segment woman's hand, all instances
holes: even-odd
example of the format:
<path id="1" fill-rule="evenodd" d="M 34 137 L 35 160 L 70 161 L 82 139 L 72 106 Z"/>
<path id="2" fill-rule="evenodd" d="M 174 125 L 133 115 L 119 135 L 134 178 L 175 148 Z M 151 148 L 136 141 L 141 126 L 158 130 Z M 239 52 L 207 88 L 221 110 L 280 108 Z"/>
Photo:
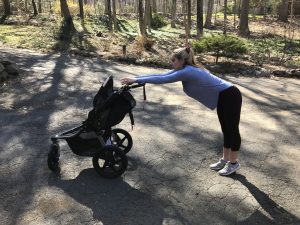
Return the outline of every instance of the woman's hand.
<path id="1" fill-rule="evenodd" d="M 124 86 L 125 83 L 125 85 L 129 85 L 135 83 L 136 81 L 136 79 L 128 78 L 123 78 L 122 77 L 121 82 Z"/>

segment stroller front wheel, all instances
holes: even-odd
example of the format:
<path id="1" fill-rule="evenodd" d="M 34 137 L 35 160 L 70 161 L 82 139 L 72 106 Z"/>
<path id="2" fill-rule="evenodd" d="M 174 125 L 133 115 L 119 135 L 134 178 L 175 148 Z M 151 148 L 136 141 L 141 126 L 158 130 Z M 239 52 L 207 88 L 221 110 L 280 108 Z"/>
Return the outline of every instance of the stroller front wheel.
<path id="1" fill-rule="evenodd" d="M 98 174 L 103 177 L 106 178 L 115 178 L 121 176 L 125 171 L 127 167 L 128 161 L 127 157 L 126 156 L 123 152 L 122 150 L 115 146 L 104 146 L 93 158 L 93 166 Z"/>
<path id="2" fill-rule="evenodd" d="M 118 128 L 112 130 L 112 143 L 122 150 L 126 155 L 131 149 L 133 145 L 133 141 L 131 135 L 125 130 Z"/>

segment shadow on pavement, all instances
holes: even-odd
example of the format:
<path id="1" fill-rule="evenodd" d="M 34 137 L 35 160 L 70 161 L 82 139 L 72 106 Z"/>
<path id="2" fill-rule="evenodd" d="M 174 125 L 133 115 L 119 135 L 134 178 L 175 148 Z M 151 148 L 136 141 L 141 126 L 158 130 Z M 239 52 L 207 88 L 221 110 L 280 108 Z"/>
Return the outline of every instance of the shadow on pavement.
<path id="1" fill-rule="evenodd" d="M 234 174 L 230 176 L 233 180 L 238 180 L 241 184 L 245 186 L 256 200 L 265 212 L 271 216 L 269 217 L 264 215 L 261 211 L 257 210 L 250 216 L 244 220 L 240 221 L 239 224 L 247 225 L 258 224 L 286 224 L 284 225 L 291 224 L 300 224 L 300 219 L 286 210 L 275 202 L 265 193 L 253 184 L 247 180 L 245 176 L 241 174 Z"/>
<path id="2" fill-rule="evenodd" d="M 64 180 L 52 174 L 51 173 L 48 179 L 49 186 L 55 186 L 61 189 L 79 203 L 86 206 L 92 210 L 94 219 L 101 221 L 104 225 L 129 224 L 127 225 L 140 224 L 147 225 L 162 224 L 165 216 L 163 203 L 153 199 L 150 195 L 142 192 L 131 186 L 120 178 L 114 179 L 106 179 L 102 178 L 91 168 L 81 171 L 80 174 L 74 179 L 68 180 Z M 151 212 L 151 217 L 149 217 L 149 212 Z"/>

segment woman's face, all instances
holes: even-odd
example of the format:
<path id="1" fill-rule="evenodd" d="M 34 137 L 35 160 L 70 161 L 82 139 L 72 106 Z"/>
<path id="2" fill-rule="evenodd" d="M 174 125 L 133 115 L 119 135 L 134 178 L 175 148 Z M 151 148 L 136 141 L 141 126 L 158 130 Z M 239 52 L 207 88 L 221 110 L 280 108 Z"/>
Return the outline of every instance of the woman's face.
<path id="1" fill-rule="evenodd" d="M 173 68 L 176 70 L 183 68 L 184 64 L 184 60 L 183 59 L 179 60 L 177 57 L 173 56 L 172 59 L 171 58 Z"/>

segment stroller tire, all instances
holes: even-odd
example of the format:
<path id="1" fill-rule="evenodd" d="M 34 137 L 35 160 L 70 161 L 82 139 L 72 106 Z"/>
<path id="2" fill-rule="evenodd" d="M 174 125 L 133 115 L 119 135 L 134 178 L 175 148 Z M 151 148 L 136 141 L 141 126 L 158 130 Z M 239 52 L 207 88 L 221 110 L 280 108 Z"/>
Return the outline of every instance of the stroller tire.
<path id="1" fill-rule="evenodd" d="M 94 168 L 99 175 L 105 178 L 116 178 L 122 175 L 125 171 L 127 167 L 128 161 L 128 160 L 125 154 L 122 150 L 115 146 L 104 146 L 92 159 Z"/>
<path id="2" fill-rule="evenodd" d="M 60 155 L 59 150 L 59 145 L 55 144 L 51 144 L 49 153 L 48 154 L 47 162 L 48 164 L 48 168 L 52 171 L 58 171 L 59 169 L 59 159 Z"/>
<path id="3" fill-rule="evenodd" d="M 133 145 L 133 141 L 131 135 L 125 130 L 118 128 L 112 130 L 112 142 L 126 154 L 130 151 Z"/>

